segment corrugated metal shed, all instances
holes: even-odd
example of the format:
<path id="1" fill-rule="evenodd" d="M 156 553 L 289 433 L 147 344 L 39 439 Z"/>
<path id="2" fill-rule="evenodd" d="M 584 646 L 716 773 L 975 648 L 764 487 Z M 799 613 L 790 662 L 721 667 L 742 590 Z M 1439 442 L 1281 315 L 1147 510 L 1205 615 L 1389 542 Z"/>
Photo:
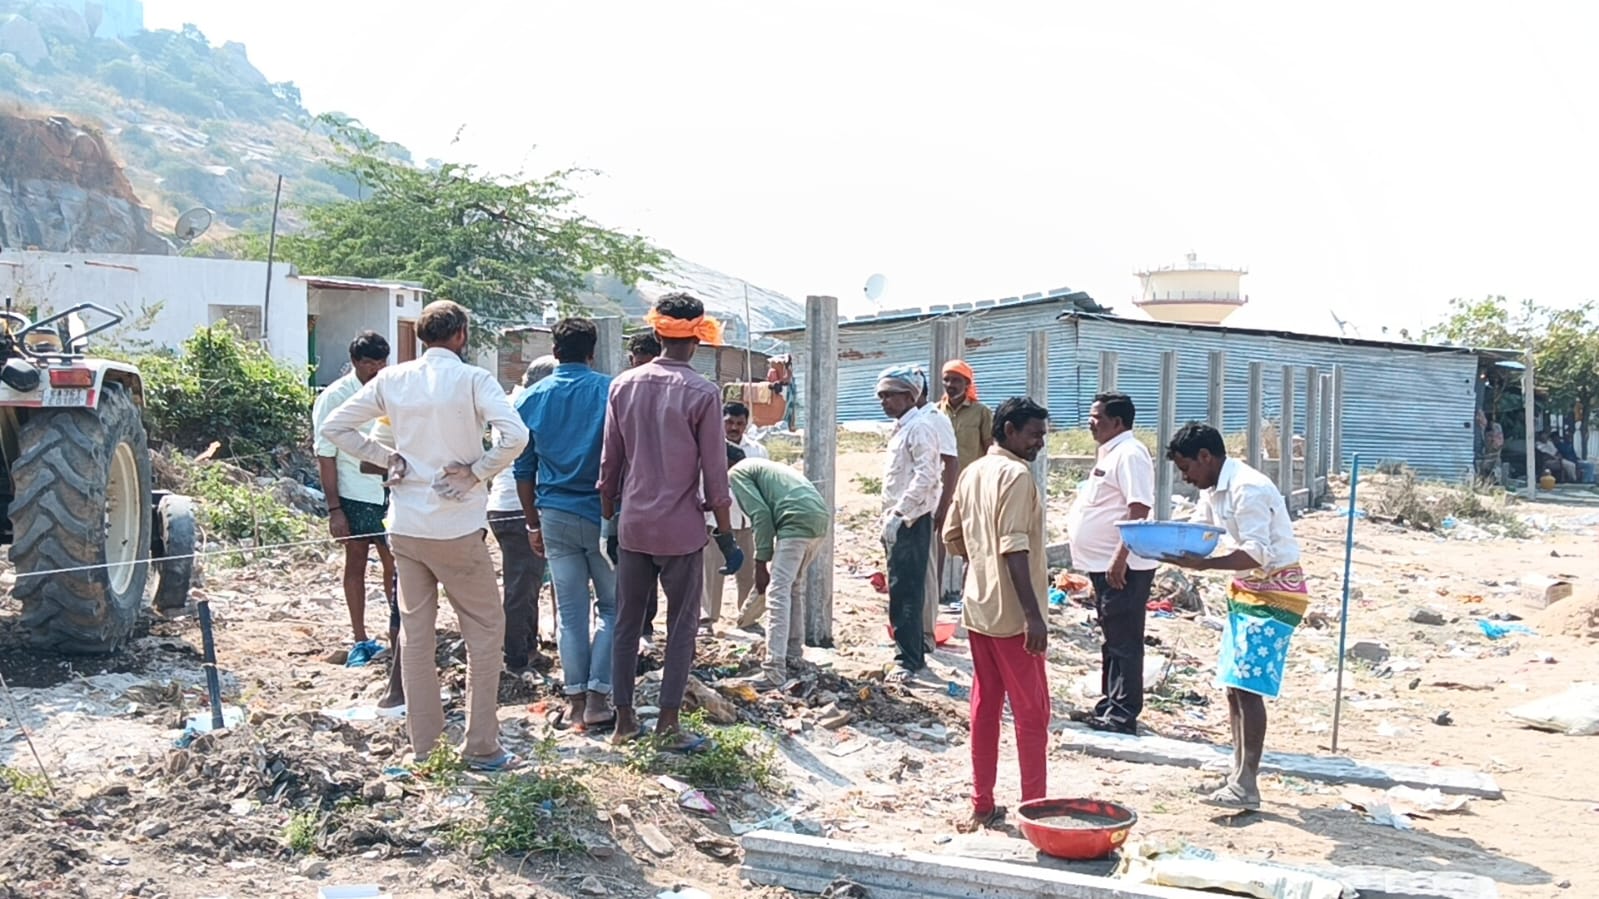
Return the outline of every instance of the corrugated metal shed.
<path id="1" fill-rule="evenodd" d="M 980 396 L 991 403 L 1026 390 L 1026 333 L 1045 328 L 1052 332 L 1050 351 L 1052 371 L 1065 371 L 1075 364 L 1071 345 L 1054 335 L 1061 330 L 1058 319 L 1063 312 L 1077 309 L 1076 294 L 1040 298 L 980 308 L 966 314 L 965 358 L 977 371 Z M 917 312 L 845 323 L 839 328 L 838 418 L 842 422 L 871 421 L 885 418 L 875 395 L 876 376 L 892 364 L 911 363 L 931 366 L 931 321 L 938 316 Z M 788 339 L 794 357 L 798 395 L 804 397 L 807 349 L 799 331 L 777 334 Z M 1072 389 L 1065 381 L 1052 382 L 1051 397 L 1066 400 Z"/>
<path id="2" fill-rule="evenodd" d="M 1348 340 L 1312 335 L 1137 321 L 1082 312 L 1066 298 L 1044 298 L 977 309 L 967 315 L 965 358 L 976 371 L 981 396 L 990 406 L 1026 390 L 1026 334 L 1043 328 L 1049 332 L 1050 384 L 1048 403 L 1055 428 L 1083 428 L 1098 383 L 1100 351 L 1118 353 L 1118 386 L 1152 417 L 1157 404 L 1160 353 L 1170 348 L 1179 352 L 1178 422 L 1206 417 L 1210 351 L 1226 352 L 1225 430 L 1235 432 L 1246 430 L 1249 362 L 1263 362 L 1263 414 L 1269 421 L 1280 417 L 1282 366 L 1316 366 L 1325 374 L 1341 364 L 1345 372 L 1344 456 L 1359 452 L 1367 462 L 1404 461 L 1426 477 L 1457 480 L 1468 476 L 1472 466 L 1472 432 L 1478 352 L 1465 348 Z M 844 323 L 839 332 L 838 407 L 840 422 L 883 420 L 874 392 L 876 374 L 895 362 L 930 362 L 932 317 L 924 314 Z M 802 332 L 785 332 L 794 351 L 800 391 L 808 369 Z M 1302 370 L 1296 388 L 1296 431 L 1303 432 L 1305 390 Z"/>
<path id="3" fill-rule="evenodd" d="M 1403 461 L 1426 477 L 1457 481 L 1470 475 L 1473 458 L 1472 436 L 1478 356 L 1470 349 L 1371 342 L 1212 327 L 1164 325 L 1080 314 L 1063 320 L 1059 333 L 1076 346 L 1075 362 L 1065 376 L 1076 380 L 1071 404 L 1059 404 L 1056 378 L 1052 376 L 1052 410 L 1057 424 L 1083 424 L 1098 384 L 1100 351 L 1118 352 L 1118 389 L 1132 397 L 1138 408 L 1154 411 L 1157 403 L 1161 351 L 1178 350 L 1177 420 L 1203 419 L 1207 415 L 1209 352 L 1226 352 L 1225 431 L 1238 432 L 1247 429 L 1249 362 L 1263 362 L 1263 415 L 1273 421 L 1282 413 L 1281 381 L 1283 365 L 1296 366 L 1296 431 L 1302 433 L 1306 418 L 1304 366 L 1314 366 L 1327 375 L 1336 365 L 1344 368 L 1343 450 L 1346 458 L 1358 451 L 1366 462 Z"/>

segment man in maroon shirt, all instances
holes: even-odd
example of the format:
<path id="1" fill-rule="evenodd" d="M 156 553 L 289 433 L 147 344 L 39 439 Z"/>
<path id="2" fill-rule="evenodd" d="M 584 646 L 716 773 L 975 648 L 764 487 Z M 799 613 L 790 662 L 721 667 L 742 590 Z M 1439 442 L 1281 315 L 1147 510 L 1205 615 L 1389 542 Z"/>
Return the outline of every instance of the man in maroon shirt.
<path id="1" fill-rule="evenodd" d="M 649 363 L 629 370 L 613 379 L 608 399 L 599 484 L 603 518 L 612 519 L 620 503 L 628 512 L 618 523 L 617 616 L 612 662 L 613 699 L 617 714 L 613 743 L 624 743 L 641 735 L 633 704 L 639 638 L 651 593 L 658 584 L 667 601 L 667 630 L 657 735 L 668 750 L 691 751 L 704 744 L 704 737 L 680 731 L 679 715 L 694 654 L 703 585 L 702 557 L 707 540 L 703 512 L 715 513 L 715 539 L 726 560 L 725 574 L 733 573 L 744 564 L 729 523 L 730 497 L 720 390 L 689 365 L 700 342 L 720 344 L 721 324 L 705 314 L 703 303 L 687 293 L 662 296 L 646 317 L 662 343 L 662 355 Z M 702 477 L 705 501 L 699 500 Z"/>

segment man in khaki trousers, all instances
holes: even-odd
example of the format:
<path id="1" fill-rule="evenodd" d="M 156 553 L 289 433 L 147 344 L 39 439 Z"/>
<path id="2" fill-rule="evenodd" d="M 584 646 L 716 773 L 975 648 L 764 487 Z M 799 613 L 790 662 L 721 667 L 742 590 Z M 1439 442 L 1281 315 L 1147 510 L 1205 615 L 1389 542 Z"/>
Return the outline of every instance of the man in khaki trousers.
<path id="1" fill-rule="evenodd" d="M 517 767 L 521 760 L 501 747 L 498 736 L 497 695 L 506 620 L 484 536 L 487 525 L 487 482 L 516 459 L 528 440 L 528 431 L 491 373 L 461 360 L 468 336 L 468 311 L 451 301 L 437 301 L 423 308 L 416 331 L 426 350 L 419 359 L 384 369 L 327 418 L 320 432 L 331 443 L 363 461 L 387 467 L 393 510 L 389 536 L 398 571 L 403 683 L 408 702 L 407 722 L 414 755 L 420 759 L 431 753 L 444 731 L 444 716 L 435 661 L 438 588 L 442 584 L 457 615 L 467 650 L 467 731 L 462 756 L 474 770 L 499 771 Z M 363 435 L 360 429 L 380 416 L 389 418 L 395 446 L 389 448 Z M 481 437 L 486 429 L 493 428 L 492 448 L 484 451 Z"/>

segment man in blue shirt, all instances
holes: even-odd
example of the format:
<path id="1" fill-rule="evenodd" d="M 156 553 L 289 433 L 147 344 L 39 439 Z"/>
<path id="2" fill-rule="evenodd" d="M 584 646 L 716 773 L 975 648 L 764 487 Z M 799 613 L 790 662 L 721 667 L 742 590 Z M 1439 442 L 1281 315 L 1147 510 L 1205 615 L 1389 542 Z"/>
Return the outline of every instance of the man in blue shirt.
<path id="1" fill-rule="evenodd" d="M 553 354 L 559 363 L 553 374 L 531 387 L 515 405 L 530 434 L 529 445 L 513 466 L 518 494 L 527 519 L 528 539 L 534 551 L 547 558 L 559 614 L 558 646 L 568 707 L 565 720 L 572 726 L 588 729 L 614 724 L 615 712 L 609 707 L 612 642 L 616 616 L 615 572 L 602 550 L 600 495 L 597 486 L 610 377 L 592 370 L 598 331 L 590 319 L 574 317 L 561 320 L 552 328 Z M 599 618 L 591 635 L 590 584 Z"/>

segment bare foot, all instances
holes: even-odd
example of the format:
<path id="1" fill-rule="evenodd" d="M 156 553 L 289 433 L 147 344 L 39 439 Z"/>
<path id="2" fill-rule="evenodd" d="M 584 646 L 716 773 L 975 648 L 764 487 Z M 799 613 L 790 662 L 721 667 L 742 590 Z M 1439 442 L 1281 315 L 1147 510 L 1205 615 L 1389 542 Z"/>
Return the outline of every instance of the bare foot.
<path id="1" fill-rule="evenodd" d="M 974 811 L 969 818 L 963 820 L 957 824 L 956 828 L 959 833 L 966 834 L 993 827 L 1004 818 L 1006 811 L 1003 806 L 997 806 L 985 814 Z"/>
<path id="2" fill-rule="evenodd" d="M 620 746 L 637 739 L 643 735 L 640 729 L 637 718 L 632 708 L 623 709 L 619 707 L 616 711 L 615 722 L 615 730 L 609 741 L 612 745 Z"/>

